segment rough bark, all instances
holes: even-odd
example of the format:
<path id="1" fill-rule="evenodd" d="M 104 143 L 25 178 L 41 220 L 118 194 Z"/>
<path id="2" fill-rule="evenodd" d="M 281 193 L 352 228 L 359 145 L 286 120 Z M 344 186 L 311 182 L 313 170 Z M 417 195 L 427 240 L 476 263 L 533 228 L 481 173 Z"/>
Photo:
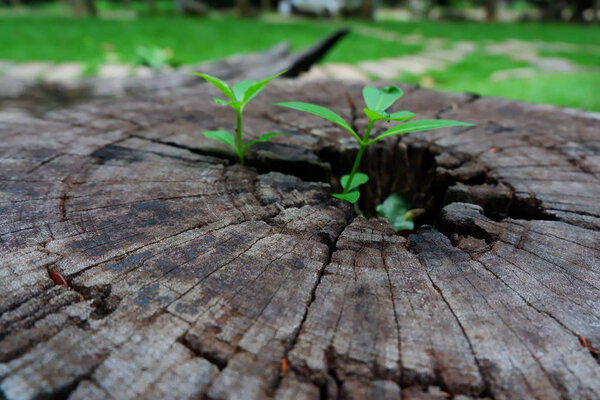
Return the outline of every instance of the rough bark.
<path id="1" fill-rule="evenodd" d="M 250 0 L 237 0 L 237 7 L 238 15 L 241 17 L 250 17 L 253 15 L 254 11 L 251 4 Z"/>
<path id="2" fill-rule="evenodd" d="M 94 17 L 98 15 L 98 11 L 96 6 L 94 0 L 69 0 L 69 4 L 75 16 L 94 16 Z"/>
<path id="3" fill-rule="evenodd" d="M 376 4 L 376 0 L 364 0 L 362 1 L 361 10 L 361 18 L 371 21 L 375 19 Z"/>
<path id="4" fill-rule="evenodd" d="M 425 399 L 597 399 L 600 395 L 599 335 L 600 271 L 600 149 L 598 116 L 559 108 L 406 87 L 402 105 L 424 118 L 441 117 L 477 122 L 478 126 L 405 136 L 369 150 L 361 168 L 374 178 L 363 195 L 365 212 L 392 191 L 407 190 L 414 205 L 427 207 L 423 222 L 437 222 L 438 231 L 423 227 L 406 239 L 394 234 L 385 220 L 356 218 L 352 208 L 327 196 L 335 179 L 350 164 L 353 148 L 346 134 L 321 119 L 267 106 L 274 101 L 294 99 L 326 104 L 362 128 L 360 85 L 336 82 L 276 81 L 246 109 L 249 139 L 274 129 L 291 133 L 251 150 L 248 167 L 231 166 L 227 149 L 200 136 L 199 130 L 232 129 L 233 115 L 210 101 L 215 92 L 207 84 L 137 100 L 124 100 L 49 113 L 43 120 L 25 116 L 2 122 L 0 257 L 0 391 L 8 399 L 64 398 L 75 399 L 253 398 L 298 399 L 340 398 Z M 55 284 L 49 273 L 59 273 L 71 288 Z"/>
<path id="5" fill-rule="evenodd" d="M 497 21 L 498 1 L 496 0 L 486 0 L 484 6 L 484 7 L 486 14 L 486 20 L 489 21 Z"/>

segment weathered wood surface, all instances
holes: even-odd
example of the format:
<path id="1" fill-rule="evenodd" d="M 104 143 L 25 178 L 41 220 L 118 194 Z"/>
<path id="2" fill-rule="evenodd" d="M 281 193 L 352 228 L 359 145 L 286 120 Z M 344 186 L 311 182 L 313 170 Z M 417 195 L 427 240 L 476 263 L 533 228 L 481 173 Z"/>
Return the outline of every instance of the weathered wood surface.
<path id="1" fill-rule="evenodd" d="M 374 178 L 364 197 L 366 210 L 393 190 L 408 190 L 415 205 L 429 208 L 422 221 L 437 222 L 440 233 L 424 228 L 407 238 L 394 235 L 386 221 L 356 217 L 350 206 L 330 199 L 328 180 L 349 166 L 353 147 L 344 132 L 316 118 L 267 106 L 277 100 L 306 100 L 329 106 L 350 119 L 362 108 L 360 85 L 338 82 L 281 81 L 275 83 L 246 110 L 249 138 L 274 129 L 291 133 L 251 151 L 248 168 L 229 164 L 232 158 L 220 144 L 204 139 L 198 131 L 233 127 L 231 111 L 210 103 L 213 91 L 205 85 L 141 100 L 127 100 L 50 113 L 43 119 L 24 117 L 1 121 L 0 324 L 0 390 L 7 399 L 67 398 L 72 399 L 263 399 L 373 398 L 380 399 L 600 399 L 600 241 L 600 121 L 597 115 L 515 102 L 409 88 L 401 104 L 424 118 L 437 116 L 476 122 L 479 126 L 405 136 L 402 141 L 390 141 L 370 151 L 362 167 Z M 73 290 L 53 284 L 49 272 L 61 273 Z M 366 121 L 356 116 L 352 124 L 363 127 Z"/>

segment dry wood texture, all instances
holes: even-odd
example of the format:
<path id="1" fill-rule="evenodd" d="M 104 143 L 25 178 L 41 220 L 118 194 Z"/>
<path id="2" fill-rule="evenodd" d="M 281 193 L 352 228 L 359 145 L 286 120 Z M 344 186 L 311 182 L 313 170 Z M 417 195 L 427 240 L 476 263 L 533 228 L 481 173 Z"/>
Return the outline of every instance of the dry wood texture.
<path id="1" fill-rule="evenodd" d="M 407 190 L 414 205 L 428 208 L 422 222 L 437 222 L 438 232 L 425 227 L 407 238 L 395 235 L 384 220 L 356 218 L 350 205 L 329 199 L 330 184 L 352 162 L 353 144 L 339 129 L 317 118 L 267 106 L 274 101 L 301 100 L 328 105 L 362 127 L 360 85 L 336 82 L 277 81 L 246 109 L 248 138 L 273 130 L 290 132 L 250 151 L 248 168 L 231 165 L 228 150 L 198 134 L 201 130 L 233 129 L 232 111 L 210 103 L 215 92 L 205 85 L 137 100 L 123 100 L 49 113 L 41 119 L 22 116 L 1 122 L 0 194 L 0 390 L 5 399 L 324 399 L 600 399 L 600 225 L 600 121 L 596 115 L 543 106 L 410 88 L 400 105 L 424 118 L 443 117 L 475 122 L 478 126 L 412 135 L 372 148 L 362 166 L 374 178 L 364 194 L 366 212 L 393 190 Z"/>

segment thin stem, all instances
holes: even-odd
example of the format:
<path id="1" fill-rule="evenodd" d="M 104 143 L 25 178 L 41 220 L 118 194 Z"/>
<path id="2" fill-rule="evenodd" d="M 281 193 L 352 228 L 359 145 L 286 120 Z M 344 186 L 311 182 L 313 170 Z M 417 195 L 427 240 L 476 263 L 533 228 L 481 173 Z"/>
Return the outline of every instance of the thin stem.
<path id="1" fill-rule="evenodd" d="M 239 157 L 240 165 L 244 165 L 244 151 L 242 137 L 242 108 L 237 108 L 236 111 L 237 120 L 236 137 L 236 141 L 238 157 Z"/>
<path id="2" fill-rule="evenodd" d="M 359 166 L 365 150 L 367 146 L 363 144 L 361 144 L 357 154 L 355 158 L 353 166 L 349 175 L 349 177 L 347 183 L 344 188 L 343 193 L 344 194 L 348 193 L 349 189 L 350 188 L 354 178 Z"/>
<path id="3" fill-rule="evenodd" d="M 360 142 L 360 147 L 355 158 L 353 166 L 349 175 L 348 181 L 343 190 L 343 194 L 348 193 L 350 187 L 353 181 L 354 177 L 357 172 L 364 153 L 369 144 L 368 140 L 375 121 L 374 120 L 370 120 L 366 131 L 364 137 Z"/>
<path id="4" fill-rule="evenodd" d="M 366 147 L 368 144 L 369 137 L 373 127 L 375 120 L 371 119 L 370 119 L 365 135 L 363 139 L 363 143 L 364 143 Z"/>

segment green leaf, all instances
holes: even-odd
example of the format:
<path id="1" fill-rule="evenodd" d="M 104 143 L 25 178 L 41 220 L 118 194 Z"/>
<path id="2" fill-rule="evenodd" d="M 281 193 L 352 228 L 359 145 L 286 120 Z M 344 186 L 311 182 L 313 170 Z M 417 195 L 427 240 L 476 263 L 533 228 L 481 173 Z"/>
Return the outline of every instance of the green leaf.
<path id="1" fill-rule="evenodd" d="M 336 113 L 324 107 L 308 103 L 300 102 L 283 102 L 281 103 L 274 103 L 275 106 L 285 107 L 309 113 L 318 116 L 334 123 L 349 131 L 352 135 L 356 137 L 358 141 L 362 143 L 362 139 L 358 135 L 343 118 Z"/>
<path id="2" fill-rule="evenodd" d="M 237 83 L 233 85 L 233 91 L 235 98 L 238 102 L 244 102 L 244 98 L 245 94 L 250 87 L 256 83 L 256 81 L 250 80 L 245 80 Z"/>
<path id="3" fill-rule="evenodd" d="M 270 138 L 275 136 L 289 134 L 285 132 L 271 132 L 273 133 L 268 133 L 264 134 L 257 139 L 250 141 L 245 144 L 244 149 L 247 149 L 253 145 L 260 142 L 265 142 L 269 140 Z"/>
<path id="4" fill-rule="evenodd" d="M 385 111 L 376 111 L 369 109 L 365 108 L 363 111 L 370 119 L 374 121 L 381 120 L 385 120 L 392 121 L 390 120 L 399 121 L 404 121 L 415 117 L 417 115 L 408 111 L 402 111 L 396 112 L 391 114 Z"/>
<path id="5" fill-rule="evenodd" d="M 389 120 L 390 118 L 390 114 L 385 111 L 376 111 L 366 108 L 363 110 L 365 114 L 369 119 L 374 121 L 381 120 Z"/>
<path id="6" fill-rule="evenodd" d="M 448 120 L 422 120 L 420 121 L 414 121 L 392 127 L 377 137 L 369 141 L 368 144 L 371 144 L 377 141 L 390 136 L 414 132 L 438 129 L 449 127 L 458 127 L 456 126 L 467 127 L 474 126 L 474 124 L 464 122 Z"/>
<path id="7" fill-rule="evenodd" d="M 400 216 L 404 216 L 410 207 L 404 196 L 398 193 L 394 193 L 386 198 L 384 202 L 380 204 L 376 207 L 376 211 L 378 215 L 387 219 L 392 222 Z"/>
<path id="8" fill-rule="evenodd" d="M 396 232 L 407 230 L 413 230 L 414 228 L 414 222 L 410 220 L 396 219 L 397 220 L 393 221 L 392 226 L 393 230 Z"/>
<path id="9" fill-rule="evenodd" d="M 409 111 L 400 111 L 390 114 L 389 115 L 389 120 L 400 121 L 404 121 L 415 117 L 417 115 Z"/>
<path id="10" fill-rule="evenodd" d="M 213 97 L 213 101 L 217 104 L 230 106 L 233 103 L 230 101 L 228 101 L 221 99 L 217 97 Z"/>
<path id="11" fill-rule="evenodd" d="M 403 230 L 410 230 L 414 229 L 414 224 L 410 218 L 409 205 L 406 199 L 400 193 L 395 193 L 387 197 L 385 201 L 376 207 L 376 211 L 379 216 L 384 218 L 391 222 L 393 230 L 397 232 Z"/>
<path id="12" fill-rule="evenodd" d="M 348 202 L 352 204 L 355 204 L 358 200 L 360 196 L 360 192 L 356 191 L 352 192 L 343 194 L 331 194 L 331 196 Z"/>
<path id="13" fill-rule="evenodd" d="M 399 88 L 395 86 L 387 86 L 382 89 L 379 89 L 373 86 L 365 86 L 363 89 L 363 97 L 368 108 L 374 111 L 384 111 L 403 95 L 403 91 Z"/>
<path id="14" fill-rule="evenodd" d="M 221 130 L 217 131 L 207 131 L 202 134 L 207 138 L 220 141 L 233 148 L 237 154 L 237 150 L 234 136 L 229 132 Z"/>
<path id="15" fill-rule="evenodd" d="M 246 90 L 244 95 L 243 102 L 247 103 L 251 100 L 263 90 L 269 82 L 283 74 L 288 71 L 281 71 L 281 72 L 257 82 L 256 82 Z"/>
<path id="16" fill-rule="evenodd" d="M 342 176 L 340 182 L 345 191 L 349 192 L 361 185 L 366 183 L 369 179 L 368 175 L 367 175 L 363 173 L 356 173 L 353 178 L 351 184 L 350 188 L 346 188 L 346 186 L 349 180 L 350 175 L 346 175 Z"/>
<path id="17" fill-rule="evenodd" d="M 199 76 L 203 78 L 214 86 L 222 92 L 229 98 L 232 100 L 235 100 L 235 96 L 232 90 L 227 83 L 216 77 L 207 74 L 201 73 L 191 73 L 191 75 Z"/>

